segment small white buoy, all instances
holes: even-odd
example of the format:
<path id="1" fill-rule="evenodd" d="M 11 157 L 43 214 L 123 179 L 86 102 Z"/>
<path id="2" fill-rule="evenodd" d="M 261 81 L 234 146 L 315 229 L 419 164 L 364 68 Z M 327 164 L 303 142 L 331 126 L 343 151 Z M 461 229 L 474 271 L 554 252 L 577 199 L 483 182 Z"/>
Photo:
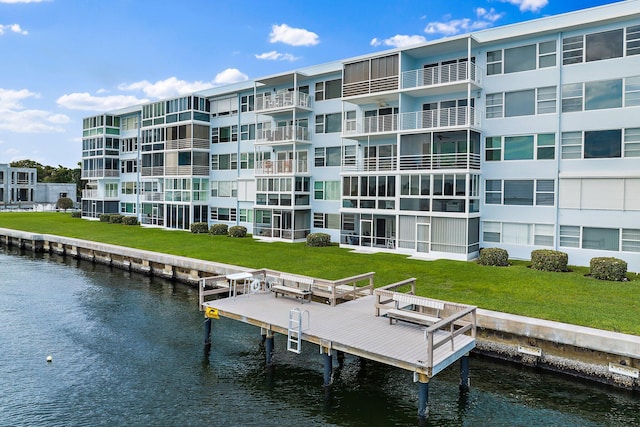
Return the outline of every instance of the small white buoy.
<path id="1" fill-rule="evenodd" d="M 52 356 L 50 355 L 48 355 L 46 359 L 47 362 L 52 362 Z"/>

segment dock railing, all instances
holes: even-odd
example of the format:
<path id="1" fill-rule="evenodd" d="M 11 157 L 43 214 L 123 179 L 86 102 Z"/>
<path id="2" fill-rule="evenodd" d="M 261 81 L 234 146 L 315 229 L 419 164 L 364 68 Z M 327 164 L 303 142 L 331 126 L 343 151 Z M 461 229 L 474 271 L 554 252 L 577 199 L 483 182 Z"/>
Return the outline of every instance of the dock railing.
<path id="1" fill-rule="evenodd" d="M 456 350 L 455 345 L 456 337 L 463 335 L 468 335 L 475 340 L 477 323 L 476 312 L 477 307 L 468 305 L 438 300 L 420 296 L 415 296 L 416 288 L 416 278 L 410 278 L 374 290 L 375 300 L 375 316 L 381 316 L 383 310 L 395 309 L 394 294 L 402 290 L 404 294 L 413 295 L 417 298 L 425 300 L 425 306 L 428 306 L 427 301 L 439 301 L 445 306 L 441 312 L 441 320 L 427 327 L 424 331 L 424 338 L 427 342 L 427 367 L 431 369 L 434 364 L 434 351 L 450 342 L 452 352 Z"/>

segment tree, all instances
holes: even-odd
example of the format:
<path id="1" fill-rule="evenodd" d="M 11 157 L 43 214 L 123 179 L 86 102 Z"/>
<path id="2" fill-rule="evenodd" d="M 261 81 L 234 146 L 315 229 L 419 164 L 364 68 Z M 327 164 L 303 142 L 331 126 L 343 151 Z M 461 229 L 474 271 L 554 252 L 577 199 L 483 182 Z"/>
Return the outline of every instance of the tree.
<path id="1" fill-rule="evenodd" d="M 73 206 L 73 202 L 70 198 L 66 197 L 62 197 L 57 201 L 56 206 L 59 209 L 63 209 L 66 213 L 66 210 L 71 209 Z"/>

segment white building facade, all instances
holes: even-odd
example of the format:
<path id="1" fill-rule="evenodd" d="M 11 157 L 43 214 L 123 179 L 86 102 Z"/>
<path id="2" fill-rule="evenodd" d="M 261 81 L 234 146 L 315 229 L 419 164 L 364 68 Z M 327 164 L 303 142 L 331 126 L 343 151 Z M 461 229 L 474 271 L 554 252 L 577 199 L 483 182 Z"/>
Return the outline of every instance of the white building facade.
<path id="1" fill-rule="evenodd" d="M 385 251 L 427 258 L 474 259 L 482 247 L 504 247 L 513 258 L 529 259 L 531 250 L 545 248 L 568 252 L 570 264 L 586 265 L 593 256 L 613 256 L 626 260 L 631 271 L 640 271 L 640 1 L 633 0 L 334 62 L 98 115 L 84 120 L 82 177 L 88 181 L 82 200 L 83 217 L 94 218 L 105 212 L 137 216 L 144 225 L 187 230 L 193 221 L 246 226 L 255 238 L 299 241 L 312 232 L 327 233 L 343 246 L 372 251 Z"/>

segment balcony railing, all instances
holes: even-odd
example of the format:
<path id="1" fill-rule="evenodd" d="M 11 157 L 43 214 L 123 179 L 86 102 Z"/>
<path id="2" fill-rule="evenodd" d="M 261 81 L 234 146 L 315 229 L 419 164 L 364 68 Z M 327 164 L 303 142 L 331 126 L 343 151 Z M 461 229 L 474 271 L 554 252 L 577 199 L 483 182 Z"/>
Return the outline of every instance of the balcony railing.
<path id="1" fill-rule="evenodd" d="M 480 126 L 480 117 L 476 109 L 472 107 L 452 107 L 433 110 L 410 112 L 400 114 L 400 130 L 428 129 L 445 128 L 467 126 Z"/>
<path id="2" fill-rule="evenodd" d="M 395 170 L 399 164 L 399 170 L 429 170 L 452 169 L 480 169 L 480 154 L 470 153 L 452 153 L 450 154 L 405 155 L 397 157 L 377 157 L 357 159 L 355 162 L 351 161 L 347 164 L 343 163 L 342 170 L 356 172 L 370 172 Z"/>
<path id="3" fill-rule="evenodd" d="M 305 160 L 293 161 L 295 160 L 265 160 L 261 161 L 257 161 L 255 168 L 255 175 L 270 175 L 283 174 L 306 173 L 308 172 L 308 162 Z"/>
<path id="4" fill-rule="evenodd" d="M 119 177 L 120 173 L 119 170 L 115 170 L 111 169 L 105 170 L 99 169 L 101 170 L 83 170 L 81 178 L 85 179 L 92 178 Z"/>
<path id="5" fill-rule="evenodd" d="M 170 140 L 165 141 L 165 150 L 188 149 L 194 148 L 197 149 L 202 149 L 209 150 L 209 140 L 205 139 L 191 138 L 186 139 Z"/>
<path id="6" fill-rule="evenodd" d="M 343 84 L 343 97 L 348 97 L 388 91 L 397 90 L 399 77 L 397 75 L 375 79 L 348 83 Z"/>
<path id="7" fill-rule="evenodd" d="M 142 167 L 141 172 L 142 176 L 148 177 L 153 176 L 209 176 L 209 166 L 187 165 L 182 166 L 174 166 Z"/>
<path id="8" fill-rule="evenodd" d="M 388 115 L 383 115 L 370 117 L 366 117 L 359 121 L 355 119 L 346 120 L 344 124 L 344 134 L 369 134 L 376 133 L 393 132 L 398 130 L 398 114 L 390 114 Z"/>
<path id="9" fill-rule="evenodd" d="M 299 107 L 307 109 L 311 109 L 311 99 L 309 95 L 301 92 L 292 91 L 288 92 L 274 93 L 265 93 L 257 95 L 255 101 L 255 112 L 262 112 L 270 110 L 278 110 Z"/>
<path id="10" fill-rule="evenodd" d="M 119 199 L 118 191 L 109 191 L 105 192 L 95 189 L 83 189 L 82 192 L 82 199 L 98 199 L 102 200 L 111 199 Z"/>
<path id="11" fill-rule="evenodd" d="M 141 194 L 141 196 L 143 201 L 163 201 L 164 199 L 164 193 L 160 192 L 156 192 L 144 191 Z"/>
<path id="12" fill-rule="evenodd" d="M 264 129 L 259 131 L 256 136 L 256 144 L 273 144 L 298 141 L 297 142 L 310 142 L 309 128 L 298 126 L 285 126 L 283 127 L 279 127 L 275 129 Z"/>
<path id="13" fill-rule="evenodd" d="M 435 67 L 422 68 L 403 72 L 401 80 L 401 88 L 405 89 L 427 87 L 458 82 L 470 81 L 480 85 L 481 83 L 482 70 L 473 63 L 464 62 L 442 65 Z"/>

